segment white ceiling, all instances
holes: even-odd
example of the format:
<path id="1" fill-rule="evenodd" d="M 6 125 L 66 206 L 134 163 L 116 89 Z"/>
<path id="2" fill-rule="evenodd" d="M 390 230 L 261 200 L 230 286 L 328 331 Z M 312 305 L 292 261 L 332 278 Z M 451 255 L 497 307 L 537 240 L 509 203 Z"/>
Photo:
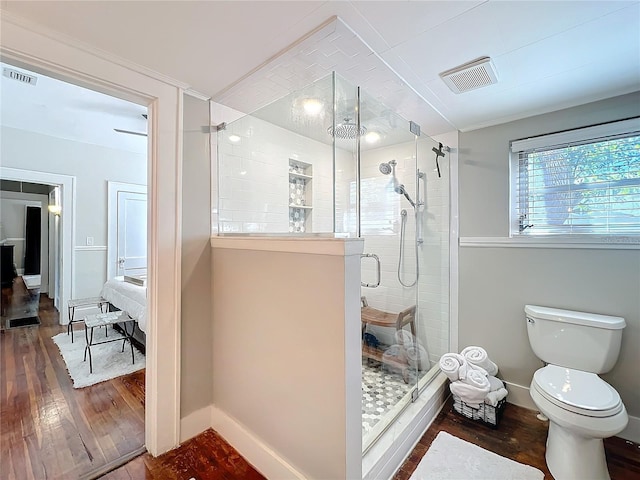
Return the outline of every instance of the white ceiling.
<path id="1" fill-rule="evenodd" d="M 208 1 L 38 2 L 2 1 L 3 10 L 188 84 L 194 89 L 215 99 L 223 97 L 227 88 L 334 15 L 338 16 L 392 69 L 426 102 L 424 108 L 438 113 L 439 120 L 422 124 L 422 130 L 431 135 L 454 129 L 468 130 L 640 90 L 640 1 L 605 1 L 356 1 L 345 2 L 291 1 L 278 2 Z M 500 81 L 495 85 L 456 95 L 449 90 L 439 77 L 438 73 L 482 56 L 491 56 Z"/>
<path id="2" fill-rule="evenodd" d="M 142 133 L 146 133 L 147 123 L 142 114 L 146 114 L 147 108 L 23 69 L 0 63 L 2 70 L 6 68 L 36 76 L 37 80 L 35 85 L 25 84 L 2 75 L 0 79 L 0 123 L 4 126 L 70 140 L 83 142 L 136 153 L 147 154 L 147 137 L 114 132 L 114 128 Z"/>

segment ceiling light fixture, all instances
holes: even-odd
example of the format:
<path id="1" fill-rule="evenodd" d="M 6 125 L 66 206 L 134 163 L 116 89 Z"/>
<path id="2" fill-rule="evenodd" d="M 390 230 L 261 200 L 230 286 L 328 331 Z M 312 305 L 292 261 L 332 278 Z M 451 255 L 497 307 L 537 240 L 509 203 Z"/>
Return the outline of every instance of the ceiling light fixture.
<path id="1" fill-rule="evenodd" d="M 57 205 L 53 204 L 55 205 L 49 205 L 48 207 L 48 211 L 56 216 L 60 216 L 61 214 L 61 206 Z"/>
<path id="2" fill-rule="evenodd" d="M 308 115 L 312 115 L 314 116 L 319 114 L 323 109 L 323 104 L 320 100 L 313 98 L 308 98 L 303 101 L 303 107 L 305 111 Z"/>
<path id="3" fill-rule="evenodd" d="M 493 84 L 497 83 L 497 74 L 490 57 L 482 57 L 439 74 L 448 87 L 456 94 L 462 93 Z"/>
<path id="4" fill-rule="evenodd" d="M 370 144 L 372 144 L 376 143 L 381 139 L 380 134 L 374 131 L 369 131 L 365 136 L 365 141 Z"/>

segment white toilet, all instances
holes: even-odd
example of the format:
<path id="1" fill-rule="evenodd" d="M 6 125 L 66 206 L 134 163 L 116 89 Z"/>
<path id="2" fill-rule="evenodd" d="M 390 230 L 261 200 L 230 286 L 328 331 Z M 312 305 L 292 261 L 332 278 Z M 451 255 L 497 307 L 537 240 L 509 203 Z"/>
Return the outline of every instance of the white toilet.
<path id="1" fill-rule="evenodd" d="M 617 391 L 597 375 L 611 370 L 618 359 L 623 329 L 626 325 L 623 318 L 536 306 L 526 304 L 525 309 L 529 340 L 535 355 L 548 365 L 535 372 L 530 388 L 531 397 L 540 411 L 549 418 L 549 427 L 546 449 L 546 463 L 555 480 L 567 480 L 586 479 L 609 480 L 603 443 L 603 439 L 620 433 L 628 424 L 628 415 Z"/>

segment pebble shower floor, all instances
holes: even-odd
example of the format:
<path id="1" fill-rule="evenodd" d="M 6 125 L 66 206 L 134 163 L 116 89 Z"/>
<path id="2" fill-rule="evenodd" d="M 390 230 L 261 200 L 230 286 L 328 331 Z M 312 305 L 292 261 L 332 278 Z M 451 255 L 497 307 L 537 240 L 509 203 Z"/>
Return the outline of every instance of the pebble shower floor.
<path id="1" fill-rule="evenodd" d="M 412 383 L 407 384 L 403 381 L 402 376 L 388 371 L 380 364 L 373 362 L 369 363 L 364 359 L 362 367 L 362 431 L 364 438 L 384 416 L 390 410 L 412 389 Z"/>

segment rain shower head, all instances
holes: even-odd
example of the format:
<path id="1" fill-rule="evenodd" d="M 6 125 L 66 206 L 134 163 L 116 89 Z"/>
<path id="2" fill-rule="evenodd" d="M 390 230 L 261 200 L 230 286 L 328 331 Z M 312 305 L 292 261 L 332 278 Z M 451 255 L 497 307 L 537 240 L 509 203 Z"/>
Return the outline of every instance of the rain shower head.
<path id="1" fill-rule="evenodd" d="M 355 139 L 358 135 L 362 136 L 366 133 L 367 129 L 362 125 L 360 126 L 359 133 L 356 123 L 351 122 L 349 118 L 344 118 L 344 121 L 335 125 L 335 132 L 334 130 L 334 126 L 329 126 L 327 130 L 328 134 L 337 138 L 342 139 Z"/>

